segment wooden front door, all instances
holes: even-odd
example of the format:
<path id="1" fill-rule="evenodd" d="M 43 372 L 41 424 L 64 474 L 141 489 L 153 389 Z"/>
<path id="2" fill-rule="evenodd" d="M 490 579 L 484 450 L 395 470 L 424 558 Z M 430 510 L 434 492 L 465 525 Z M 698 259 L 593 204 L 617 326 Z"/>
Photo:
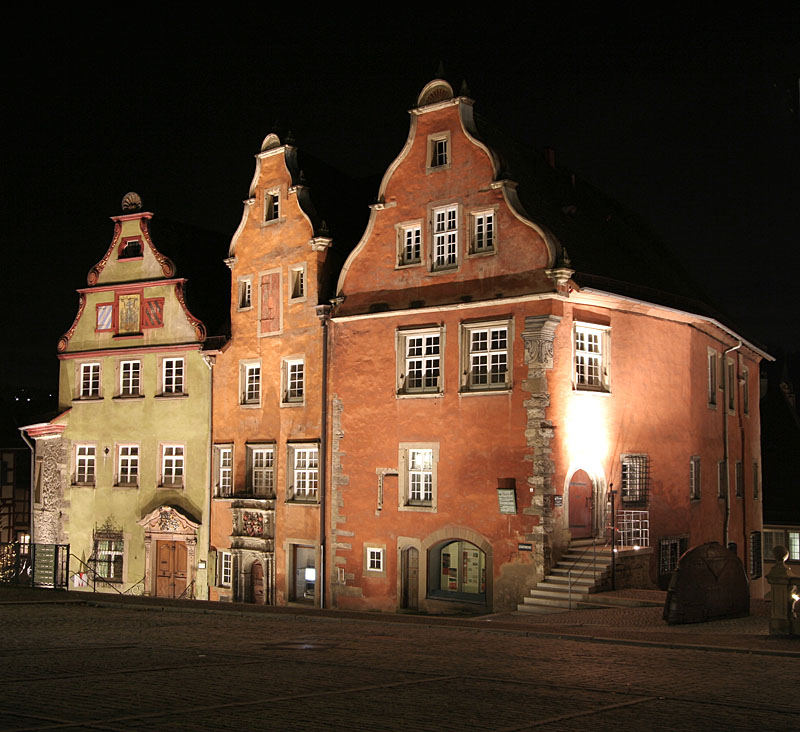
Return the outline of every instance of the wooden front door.
<path id="1" fill-rule="evenodd" d="M 265 604 L 264 572 L 263 567 L 260 561 L 254 561 L 251 568 L 251 594 L 252 602 L 256 604 Z"/>
<path id="2" fill-rule="evenodd" d="M 569 526 L 572 538 L 587 538 L 593 535 L 592 527 L 593 507 L 593 484 L 589 475 L 584 470 L 578 470 L 573 475 L 569 485 Z"/>
<path id="3" fill-rule="evenodd" d="M 185 542 L 173 541 L 157 541 L 156 595 L 162 597 L 169 597 L 176 598 L 181 596 L 187 585 L 187 550 Z"/>
<path id="4" fill-rule="evenodd" d="M 405 609 L 418 609 L 418 597 L 419 553 L 416 548 L 410 547 L 402 552 L 401 582 L 402 586 L 402 601 L 401 606 Z"/>

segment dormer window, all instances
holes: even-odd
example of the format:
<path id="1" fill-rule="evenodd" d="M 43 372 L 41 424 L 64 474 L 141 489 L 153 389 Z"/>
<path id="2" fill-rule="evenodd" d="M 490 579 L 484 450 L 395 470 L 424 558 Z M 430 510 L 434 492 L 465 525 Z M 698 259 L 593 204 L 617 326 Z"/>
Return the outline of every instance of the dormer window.
<path id="1" fill-rule="evenodd" d="M 138 237 L 123 240 L 119 252 L 118 259 L 125 259 L 142 258 L 142 245 L 141 241 Z"/>
<path id="2" fill-rule="evenodd" d="M 274 191 L 265 193 L 264 210 L 264 221 L 267 222 L 278 220 L 280 215 L 279 192 Z"/>
<path id="3" fill-rule="evenodd" d="M 448 168 L 450 165 L 450 132 L 441 132 L 428 136 L 428 145 L 426 167 L 426 172 Z"/>

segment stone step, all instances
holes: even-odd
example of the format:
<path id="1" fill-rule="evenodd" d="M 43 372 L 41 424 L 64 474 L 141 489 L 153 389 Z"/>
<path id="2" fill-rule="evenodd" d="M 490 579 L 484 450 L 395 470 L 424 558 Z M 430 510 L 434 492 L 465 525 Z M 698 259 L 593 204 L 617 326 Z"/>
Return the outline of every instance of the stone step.
<path id="1" fill-rule="evenodd" d="M 560 608 L 548 606 L 542 606 L 531 604 L 518 604 L 517 611 L 534 614 L 553 614 L 567 612 L 568 608 Z"/>
<path id="2" fill-rule="evenodd" d="M 575 588 L 570 593 L 566 588 L 554 590 L 550 589 L 539 589 L 537 588 L 530 591 L 529 597 L 524 598 L 523 601 L 530 599 L 538 601 L 541 600 L 566 601 L 570 600 L 570 594 L 573 602 L 577 602 L 588 598 L 589 593 Z"/>
<path id="3" fill-rule="evenodd" d="M 595 583 L 593 577 L 583 577 L 570 579 L 567 575 L 558 575 L 550 574 L 542 580 L 539 584 L 546 583 L 561 587 L 566 587 L 572 583 L 573 587 L 590 588 L 594 587 Z"/>
<path id="4" fill-rule="evenodd" d="M 523 604 L 528 605 L 555 608 L 561 608 L 565 610 L 570 609 L 570 601 L 565 595 L 563 599 L 557 598 L 540 597 L 527 597 L 523 598 Z M 575 606 L 581 600 L 573 598 L 572 606 Z"/>

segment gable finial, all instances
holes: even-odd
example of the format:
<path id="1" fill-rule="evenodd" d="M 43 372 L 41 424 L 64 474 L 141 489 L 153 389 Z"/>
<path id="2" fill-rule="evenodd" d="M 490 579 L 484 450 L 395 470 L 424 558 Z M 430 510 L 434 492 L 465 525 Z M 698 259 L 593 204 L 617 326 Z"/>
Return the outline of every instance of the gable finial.
<path id="1" fill-rule="evenodd" d="M 141 198 L 136 192 L 129 192 L 123 196 L 121 203 L 122 212 L 131 213 L 141 211 L 143 206 Z"/>

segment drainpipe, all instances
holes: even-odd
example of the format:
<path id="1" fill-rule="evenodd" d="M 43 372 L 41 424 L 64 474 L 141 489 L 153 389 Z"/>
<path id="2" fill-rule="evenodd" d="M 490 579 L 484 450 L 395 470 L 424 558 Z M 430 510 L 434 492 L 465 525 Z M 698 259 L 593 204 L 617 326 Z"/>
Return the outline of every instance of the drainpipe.
<path id="1" fill-rule="evenodd" d="M 321 431 L 319 464 L 320 478 L 320 523 L 319 528 L 320 560 L 319 583 L 320 608 L 325 608 L 326 576 L 326 509 L 327 453 L 327 421 L 328 417 L 327 402 L 328 354 L 328 323 L 331 311 L 331 305 L 320 305 L 315 308 L 322 329 L 321 386 Z"/>
<path id="2" fill-rule="evenodd" d="M 206 492 L 207 492 L 206 501 L 207 518 L 206 525 L 206 600 L 210 600 L 210 589 L 211 583 L 208 574 L 209 569 L 208 562 L 208 555 L 211 544 L 211 522 L 212 518 L 213 474 L 213 396 L 214 392 L 213 385 L 213 379 L 215 360 L 213 356 L 208 355 L 204 355 L 203 360 L 209 370 L 209 404 L 208 435 L 207 448 L 208 452 L 207 469 Z"/>
<path id="3" fill-rule="evenodd" d="M 29 530 L 30 532 L 29 545 L 34 544 L 34 501 L 35 487 L 34 483 L 35 477 L 35 446 L 30 441 L 23 428 L 18 428 L 22 438 L 29 448 L 31 452 L 30 477 L 29 514 Z"/>
<path id="4" fill-rule="evenodd" d="M 723 525 L 724 546 L 727 548 L 729 544 L 729 527 L 730 517 L 731 493 L 729 466 L 729 445 L 728 422 L 729 387 L 728 378 L 727 355 L 741 348 L 743 344 L 740 339 L 737 345 L 723 351 L 722 361 L 723 365 L 723 403 L 722 407 L 723 421 L 723 462 L 726 473 L 725 510 Z"/>

